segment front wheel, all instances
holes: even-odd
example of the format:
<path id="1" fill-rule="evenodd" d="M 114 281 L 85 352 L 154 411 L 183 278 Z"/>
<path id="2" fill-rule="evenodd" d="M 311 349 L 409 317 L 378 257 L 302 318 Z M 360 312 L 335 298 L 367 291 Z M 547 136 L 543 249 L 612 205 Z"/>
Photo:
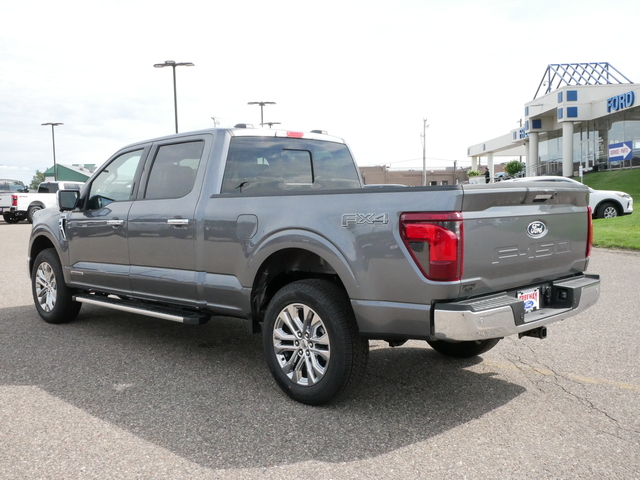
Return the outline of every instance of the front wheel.
<path id="1" fill-rule="evenodd" d="M 267 364 L 276 382 L 286 394 L 296 401 L 311 405 L 320 405 L 347 394 L 355 388 L 363 377 L 368 357 L 369 348 L 368 341 L 358 335 L 356 321 L 347 296 L 343 289 L 328 281 L 312 279 L 292 282 L 276 293 L 267 309 L 263 326 L 263 341 Z"/>
<path id="2" fill-rule="evenodd" d="M 607 202 L 598 206 L 596 214 L 597 218 L 614 218 L 618 216 L 618 211 L 616 207 L 613 203 Z"/>
<path id="3" fill-rule="evenodd" d="M 437 340 L 435 341 L 427 340 L 427 343 L 435 350 L 441 354 L 446 356 L 458 358 L 470 358 L 485 353 L 495 347 L 501 339 L 497 338 L 495 339 L 479 340 L 473 341 L 451 342 Z"/>
<path id="4" fill-rule="evenodd" d="M 73 320 L 78 314 L 82 304 L 72 300 L 72 290 L 65 284 L 60 261 L 55 250 L 51 248 L 42 251 L 38 254 L 34 263 L 31 277 L 33 298 L 38 312 L 42 319 L 48 323 L 57 324 Z"/>

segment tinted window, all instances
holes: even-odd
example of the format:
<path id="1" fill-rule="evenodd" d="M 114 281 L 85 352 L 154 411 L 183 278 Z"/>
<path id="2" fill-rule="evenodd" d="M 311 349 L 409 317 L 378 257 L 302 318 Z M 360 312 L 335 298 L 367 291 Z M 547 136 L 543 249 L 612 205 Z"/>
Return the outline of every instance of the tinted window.
<path id="1" fill-rule="evenodd" d="M 100 208 L 113 201 L 124 201 L 130 199 L 135 185 L 134 180 L 139 165 L 143 150 L 138 150 L 120 155 L 110 162 L 108 166 L 98 174 L 92 183 L 89 195 L 88 208 L 93 209 Z"/>
<path id="2" fill-rule="evenodd" d="M 23 192 L 26 188 L 24 184 L 20 181 L 10 180 L 6 180 L 0 179 L 0 191 L 13 192 Z"/>
<path id="3" fill-rule="evenodd" d="M 361 187 L 359 177 L 354 162 L 346 145 L 339 143 L 302 139 L 253 137 L 233 137 L 231 141 L 223 180 L 222 193 L 235 194 L 257 194 L 297 190 L 323 190 L 357 188 Z"/>
<path id="4" fill-rule="evenodd" d="M 146 199 L 157 199 L 180 198 L 190 193 L 193 189 L 198 168 L 204 147 L 204 141 L 199 141 L 162 146 L 158 148 L 148 180 L 145 196 Z"/>

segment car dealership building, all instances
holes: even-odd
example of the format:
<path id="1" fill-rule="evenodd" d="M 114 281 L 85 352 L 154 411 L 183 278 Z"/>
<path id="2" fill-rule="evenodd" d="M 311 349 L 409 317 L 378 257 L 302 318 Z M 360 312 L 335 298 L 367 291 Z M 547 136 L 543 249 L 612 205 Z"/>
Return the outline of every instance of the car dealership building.
<path id="1" fill-rule="evenodd" d="M 526 176 L 553 175 L 576 176 L 583 172 L 640 166 L 640 88 L 608 63 L 549 64 L 532 101 L 524 104 L 524 115 L 522 126 L 502 136 L 468 147 L 468 155 L 472 161 L 472 170 L 478 169 L 478 165 L 488 166 L 490 171 L 494 171 L 494 156 L 521 157 L 526 163 Z"/>

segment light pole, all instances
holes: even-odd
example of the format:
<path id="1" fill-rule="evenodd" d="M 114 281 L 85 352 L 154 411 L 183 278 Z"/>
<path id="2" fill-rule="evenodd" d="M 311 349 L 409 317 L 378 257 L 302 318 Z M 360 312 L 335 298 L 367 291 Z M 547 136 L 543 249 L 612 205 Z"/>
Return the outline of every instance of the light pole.
<path id="1" fill-rule="evenodd" d="M 57 181 L 57 166 L 56 161 L 55 142 L 55 138 L 54 129 L 56 126 L 65 125 L 62 123 L 57 123 L 50 122 L 41 124 L 43 126 L 51 126 L 52 136 L 53 150 L 54 172 L 54 181 Z"/>
<path id="2" fill-rule="evenodd" d="M 276 102 L 265 101 L 261 101 L 259 102 L 248 102 L 248 105 L 260 105 L 261 115 L 261 120 L 260 125 L 264 127 L 263 114 L 263 108 L 265 105 L 269 105 L 276 104 Z"/>
<path id="3" fill-rule="evenodd" d="M 196 66 L 190 62 L 182 62 L 178 63 L 172 60 L 166 60 L 164 63 L 152 65 L 156 68 L 172 67 L 173 71 L 174 102 L 175 122 L 175 132 L 178 133 L 178 124 L 177 101 L 176 76 L 176 67 L 181 66 L 188 66 L 186 67 Z"/>
<path id="4" fill-rule="evenodd" d="M 421 136 L 422 136 L 423 146 L 423 159 L 422 180 L 422 185 L 426 187 L 426 128 L 430 127 L 426 124 L 427 120 L 426 117 L 423 120 L 423 132 Z"/>
<path id="5" fill-rule="evenodd" d="M 277 125 L 281 123 L 282 122 L 267 122 L 263 124 L 269 125 L 269 128 L 272 128 L 273 125 Z"/>

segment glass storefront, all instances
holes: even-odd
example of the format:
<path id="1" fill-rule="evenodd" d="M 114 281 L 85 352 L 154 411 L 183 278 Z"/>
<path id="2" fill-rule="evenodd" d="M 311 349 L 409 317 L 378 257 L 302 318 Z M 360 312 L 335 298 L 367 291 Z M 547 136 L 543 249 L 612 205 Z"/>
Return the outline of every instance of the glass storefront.
<path id="1" fill-rule="evenodd" d="M 640 107 L 592 121 L 575 123 L 574 127 L 573 144 L 573 154 L 574 172 L 578 172 L 581 165 L 585 171 L 593 170 L 595 171 L 602 170 L 635 167 L 640 166 Z M 562 175 L 562 157 L 563 145 L 562 130 L 558 130 L 541 137 L 538 147 L 539 161 L 537 175 Z M 618 144 L 631 141 L 632 149 L 632 159 L 623 161 L 609 162 L 609 145 Z"/>

